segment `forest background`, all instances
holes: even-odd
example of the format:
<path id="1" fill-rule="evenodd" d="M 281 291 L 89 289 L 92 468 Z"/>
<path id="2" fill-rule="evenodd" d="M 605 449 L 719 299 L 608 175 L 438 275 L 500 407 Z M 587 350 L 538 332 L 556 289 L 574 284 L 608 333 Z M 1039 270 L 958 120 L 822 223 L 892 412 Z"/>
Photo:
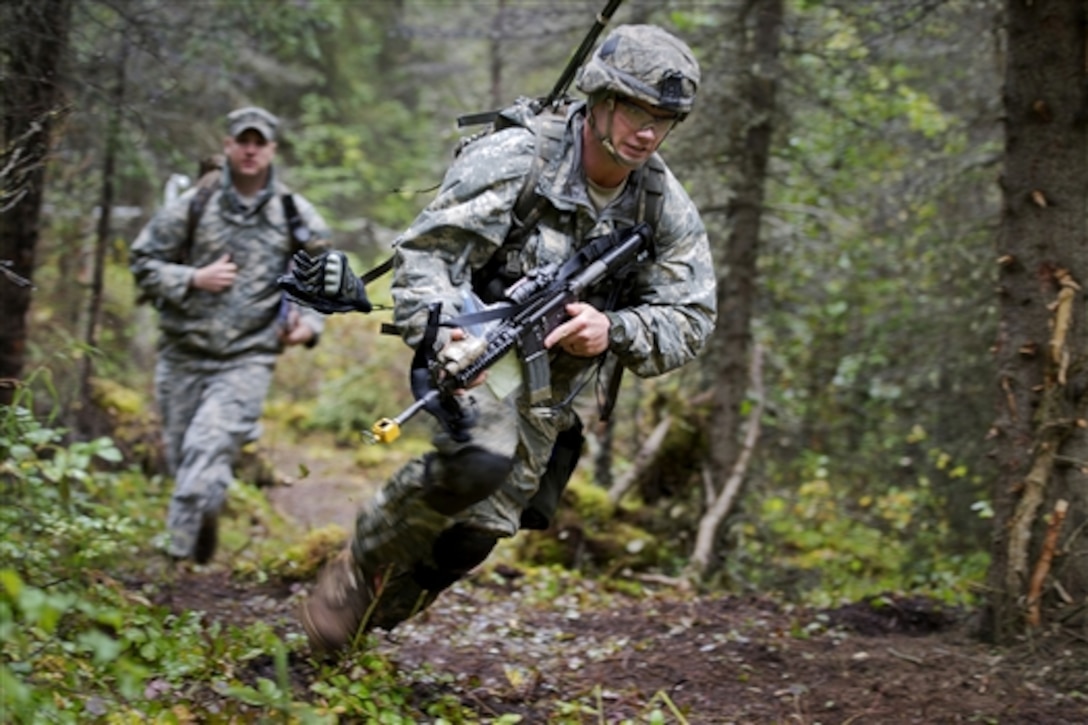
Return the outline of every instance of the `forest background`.
<path id="1" fill-rule="evenodd" d="M 886 2 L 626 0 L 615 22 L 658 22 L 685 38 L 698 54 L 704 74 L 697 111 L 668 138 L 662 153 L 704 214 L 722 286 L 719 332 L 697 364 L 659 380 L 626 380 L 613 425 L 596 426 L 577 481 L 607 493 L 607 507 L 627 506 L 628 529 L 586 535 L 617 538 L 623 564 L 585 556 L 576 563 L 606 574 L 624 568 L 692 579 L 711 591 L 756 592 L 821 607 L 886 592 L 912 592 L 983 612 L 981 633 L 997 641 L 1019 635 L 1030 607 L 1046 603 L 1049 625 L 1085 626 L 1083 457 L 1059 453 L 1084 425 L 1079 397 L 1068 404 L 1063 438 L 1002 436 L 1003 402 L 1048 387 L 1056 375 L 1049 359 L 1001 338 L 1017 307 L 997 291 L 1009 289 L 1010 220 L 1008 127 L 1016 1 L 890 0 Z M 16 465 L 43 444 L 68 446 L 71 469 L 92 469 L 87 452 L 113 451 L 156 481 L 152 408 L 155 310 L 138 302 L 127 266 L 127 246 L 169 193 L 222 143 L 224 114 L 249 103 L 270 108 L 285 124 L 278 165 L 288 182 L 317 205 L 360 271 L 384 258 L 394 237 L 429 200 L 461 135 L 457 117 L 548 92 L 600 9 L 596 1 L 354 2 L 223 0 L 178 4 L 151 0 L 17 0 L 3 6 L 5 155 L 0 258 L 35 287 L 29 293 L 12 273 L 3 279 L 5 363 L 16 349 L 19 383 L 6 413 L 5 495 L 27 495 L 28 468 Z M 269 427 L 304 440 L 330 440 L 376 480 L 402 453 L 365 446 L 362 430 L 408 403 L 406 349 L 378 333 L 380 314 L 335 317 L 318 351 L 284 356 L 267 413 Z M 1088 273 L 1077 265 L 1087 222 L 1083 119 L 1063 163 L 1072 202 L 1033 205 L 1067 214 L 1062 240 L 1023 242 L 1056 249 L 1047 269 Z M 1047 462 L 1082 478 L 1044 488 L 1027 517 L 1026 561 L 1057 561 L 1059 571 L 1034 590 L 1005 535 L 1024 514 L 1014 481 L 1028 481 L 1039 449 L 1052 451 Z M 44 109 L 21 103 L 19 70 L 47 60 L 52 34 L 65 37 L 45 85 L 56 93 Z M 1080 28 L 1069 45 L 1048 42 L 1063 74 L 1084 66 L 1084 4 L 1064 0 L 1056 13 Z M 1037 285 L 1033 321 L 1043 330 L 1064 286 L 1056 272 Z M 46 134 L 48 155 L 17 154 L 26 119 Z M 24 552 L 13 543 L 8 598 L 33 577 Z M 1073 503 L 1056 546 L 1044 538 L 1060 499 Z M 1041 379 L 1009 391 L 1016 374 L 1003 349 Z M 20 216 L 28 186 L 41 194 L 31 229 Z M 1048 430 L 1045 417 L 1020 416 L 1029 431 Z M 1010 440 L 1032 454 L 1010 463 Z M 1052 332 L 1038 332 L 1031 344 L 1048 349 Z M 1043 266 L 1025 264 L 1021 278 L 1037 279 Z M 1053 18 L 1041 9 L 1035 21 L 1044 32 Z M 371 297 L 388 302 L 379 282 Z"/>

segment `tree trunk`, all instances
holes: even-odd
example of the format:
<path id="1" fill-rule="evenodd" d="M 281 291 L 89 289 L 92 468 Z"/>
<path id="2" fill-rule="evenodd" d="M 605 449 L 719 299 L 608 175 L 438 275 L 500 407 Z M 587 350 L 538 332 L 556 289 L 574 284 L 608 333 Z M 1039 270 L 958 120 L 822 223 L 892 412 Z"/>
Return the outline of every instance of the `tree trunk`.
<path id="1" fill-rule="evenodd" d="M 1043 624 L 1074 617 L 1085 627 L 1088 590 L 1088 328 L 1083 287 L 1088 283 L 1088 95 L 1086 5 L 1082 0 L 1051 0 L 1042 4 L 1011 0 L 1006 3 L 1008 38 L 1005 97 L 1006 147 L 1002 185 L 1004 208 L 998 249 L 1000 325 L 997 342 L 997 417 L 991 433 L 998 469 L 992 492 L 995 518 L 989 586 L 990 596 L 983 618 L 982 634 L 997 642 L 1009 642 L 1033 622 Z M 1069 506 L 1053 552 L 1044 551 L 1048 524 L 1063 499 Z M 1040 596 L 1030 601 L 1028 588 L 1036 571 Z"/>
<path id="2" fill-rule="evenodd" d="M 0 156 L 0 264 L 23 279 L 32 280 L 44 189 L 45 165 L 50 149 L 52 130 L 60 111 L 59 69 L 66 48 L 72 0 L 10 0 L 0 5 L 0 36 L 6 45 L 0 81 L 2 152 Z M 0 404 L 11 404 L 25 363 L 28 313 L 32 288 L 12 281 L 0 274 L 0 383 Z"/>
<path id="3" fill-rule="evenodd" d="M 106 254 L 110 239 L 114 189 L 114 168 L 120 142 L 123 106 L 125 97 L 126 69 L 129 45 L 127 37 L 121 37 L 117 61 L 115 85 L 103 155 L 102 180 L 91 289 L 86 322 L 85 342 L 91 350 L 97 347 L 98 329 L 101 313 Z M 91 409 L 91 389 L 90 380 L 93 374 L 93 355 L 84 355 L 80 384 L 82 404 L 86 413 Z"/>
<path id="4" fill-rule="evenodd" d="M 721 496 L 739 455 L 743 418 L 741 409 L 747 395 L 751 321 L 756 294 L 757 262 L 765 183 L 774 125 L 775 101 L 779 65 L 778 60 L 783 14 L 783 0 L 754 0 L 744 4 L 735 27 L 748 28 L 739 43 L 741 67 L 745 69 L 735 102 L 739 109 L 729 113 L 739 114 L 726 156 L 735 161 L 728 180 L 734 193 L 726 209 L 731 228 L 724 246 L 715 250 L 716 267 L 723 271 L 718 280 L 718 323 L 704 360 L 704 376 L 715 389 L 708 429 L 713 437 L 708 449 L 706 465 L 713 497 Z"/>
<path id="5" fill-rule="evenodd" d="M 492 19 L 492 30 L 488 48 L 490 88 L 491 107 L 496 109 L 503 108 L 510 100 L 504 97 L 503 80 L 503 44 L 506 7 L 506 0 L 499 0 L 498 6 Z"/>

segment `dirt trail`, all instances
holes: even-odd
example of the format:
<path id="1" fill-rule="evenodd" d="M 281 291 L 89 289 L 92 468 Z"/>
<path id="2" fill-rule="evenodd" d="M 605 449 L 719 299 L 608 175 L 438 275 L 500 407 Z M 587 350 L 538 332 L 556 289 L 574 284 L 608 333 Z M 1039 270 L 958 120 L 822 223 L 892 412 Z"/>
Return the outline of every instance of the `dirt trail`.
<path id="1" fill-rule="evenodd" d="M 282 482 L 266 491 L 267 497 L 281 514 L 297 522 L 306 530 L 337 524 L 347 531 L 351 531 L 357 510 L 374 493 L 381 482 L 373 480 L 354 460 L 353 451 L 343 448 L 330 448 L 323 444 L 293 443 L 284 436 L 277 436 L 264 444 L 265 455 L 269 458 Z"/>
<path id="2" fill-rule="evenodd" d="M 970 638 L 967 613 L 949 610 L 930 600 L 900 596 L 824 611 L 782 604 L 760 597 L 700 594 L 664 585 L 645 584 L 642 598 L 615 591 L 610 582 L 584 581 L 575 576 L 544 579 L 527 576 L 500 546 L 497 559 L 444 593 L 430 609 L 390 633 L 376 632 L 371 642 L 401 668 L 405 682 L 424 704 L 442 696 L 457 698 L 490 723 L 503 714 L 520 714 L 522 723 L 583 723 L 646 722 L 654 709 L 664 712 L 661 722 L 829 725 L 835 723 L 887 725 L 979 722 L 1007 724 L 1071 725 L 1088 723 L 1088 643 L 1074 632 L 1049 632 L 1015 649 L 995 650 Z M 310 529 L 336 523 L 349 532 L 356 510 L 376 484 L 353 461 L 352 451 L 274 442 L 267 447 L 279 472 L 293 480 L 265 491 L 280 511 Z M 204 609 L 210 617 L 242 626 L 260 619 L 297 632 L 294 607 L 305 585 L 250 587 L 231 580 L 228 570 L 188 572 L 165 597 L 174 609 Z M 303 698 L 315 670 L 304 658 L 292 662 L 292 677 Z M 298 477 L 300 462 L 310 470 L 306 477 Z"/>

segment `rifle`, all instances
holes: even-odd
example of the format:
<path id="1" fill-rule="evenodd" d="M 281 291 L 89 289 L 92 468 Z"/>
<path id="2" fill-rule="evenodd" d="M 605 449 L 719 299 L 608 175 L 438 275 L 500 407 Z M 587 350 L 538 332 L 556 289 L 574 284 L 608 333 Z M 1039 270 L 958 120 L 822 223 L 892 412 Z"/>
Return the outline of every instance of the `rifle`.
<path id="1" fill-rule="evenodd" d="M 601 32 L 606 26 L 623 0 L 608 0 L 604 9 L 598 14 L 595 22 L 570 60 L 550 93 L 544 98 L 533 101 L 532 106 L 533 111 L 538 114 L 545 109 L 558 107 L 561 101 L 566 98 L 569 87 L 577 72 L 592 49 Z M 501 111 L 489 111 L 461 116 L 457 119 L 458 127 L 492 123 L 498 116 Z"/>
<path id="2" fill-rule="evenodd" d="M 430 352 L 438 324 L 440 303 L 430 307 L 427 331 L 417 349 L 412 372 L 412 388 L 417 400 L 394 418 L 382 418 L 372 426 L 371 433 L 374 440 L 389 443 L 399 437 L 401 426 L 421 410 L 427 410 L 445 426 L 455 440 L 465 441 L 472 423 L 453 397 L 516 347 L 520 353 L 530 404 L 538 404 L 550 398 L 551 388 L 548 352 L 543 343 L 549 333 L 570 317 L 565 310 L 568 304 L 581 300 L 602 281 L 622 279 L 650 253 L 651 226 L 643 222 L 631 228 L 593 239 L 562 265 L 550 265 L 530 272 L 505 290 L 506 306 L 456 318 L 444 324 L 451 327 L 463 327 L 489 320 L 502 319 L 482 337 L 469 340 L 462 359 L 440 364 Z"/>

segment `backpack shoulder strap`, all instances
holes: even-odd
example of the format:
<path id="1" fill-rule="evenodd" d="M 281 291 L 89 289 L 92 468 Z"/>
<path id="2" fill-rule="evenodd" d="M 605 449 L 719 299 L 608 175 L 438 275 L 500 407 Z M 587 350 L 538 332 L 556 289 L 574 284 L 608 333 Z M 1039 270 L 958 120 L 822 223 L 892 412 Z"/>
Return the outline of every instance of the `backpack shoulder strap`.
<path id="1" fill-rule="evenodd" d="M 557 156 L 561 147 L 566 124 L 565 107 L 563 111 L 540 114 L 534 117 L 533 124 L 538 140 L 536 155 L 517 195 L 512 211 L 512 222 L 511 229 L 503 243 L 504 254 L 497 254 L 473 276 L 479 280 L 492 276 L 500 262 L 497 258 L 520 246 L 537 224 L 549 205 L 548 200 L 537 192 L 537 185 L 542 172 Z M 366 284 L 391 271 L 394 259 L 391 256 L 359 277 Z M 656 198 L 659 211 L 663 184 L 659 184 Z M 490 132 L 490 129 L 468 139 L 469 143 L 477 138 Z M 511 121 L 506 121 L 505 125 L 514 125 Z"/>
<path id="2" fill-rule="evenodd" d="M 541 172 L 557 155 L 561 146 L 565 125 L 563 116 L 541 116 L 538 133 L 540 139 L 537 156 L 523 184 L 514 206 L 513 227 L 505 243 L 520 243 L 532 230 L 548 206 L 547 200 L 535 192 Z M 656 231 L 662 213 L 665 189 L 665 166 L 661 158 L 654 154 L 638 176 L 639 194 L 636 222 L 646 221 Z"/>
<path id="3" fill-rule="evenodd" d="M 215 190 L 215 184 L 210 183 L 199 186 L 196 193 L 190 201 L 188 212 L 185 238 L 177 259 L 179 263 L 187 264 L 191 255 L 195 239 L 195 233 L 208 201 Z"/>
<path id="4" fill-rule="evenodd" d="M 529 171 L 524 180 L 513 208 L 511 230 L 503 245 L 510 243 L 519 244 L 537 224 L 548 205 L 548 201 L 537 192 L 537 184 L 544 168 L 555 159 L 561 147 L 565 125 L 565 116 L 550 113 L 537 117 L 536 131 L 538 139 L 537 152 Z"/>
<path id="5" fill-rule="evenodd" d="M 640 175 L 639 184 L 640 184 L 637 217 L 638 222 L 646 221 L 656 233 L 661 216 L 664 201 L 665 181 L 665 171 L 664 162 L 656 155 L 652 155 Z"/>
<path id="6" fill-rule="evenodd" d="M 201 159 L 199 165 L 198 176 L 196 184 L 197 190 L 190 202 L 188 212 L 186 234 L 183 245 L 178 254 L 177 263 L 188 264 L 195 241 L 195 233 L 208 202 L 216 189 L 220 186 L 224 158 L 220 153 Z"/>
<path id="7" fill-rule="evenodd" d="M 312 232 L 298 211 L 293 195 L 289 192 L 285 192 L 280 195 L 290 240 L 294 251 L 301 249 L 312 237 Z"/>
<path id="8" fill-rule="evenodd" d="M 539 149 L 515 201 L 512 214 L 512 228 L 506 239 L 503 246 L 514 240 L 521 240 L 529 233 L 539 220 L 547 203 L 536 191 L 536 185 L 542 171 L 555 154 L 555 150 L 562 138 L 562 123 L 553 123 L 559 118 L 552 118 L 547 122 L 536 125 L 545 128 L 544 132 L 538 131 L 542 140 Z M 455 157 L 469 144 L 499 129 L 517 125 L 523 125 L 524 114 L 513 113 L 519 107 L 513 106 L 508 114 L 501 112 L 491 119 L 492 126 L 460 141 L 454 153 Z M 394 259 L 392 255 L 360 276 L 365 285 L 386 274 L 392 270 Z M 547 152 L 543 151 L 545 146 L 550 146 Z"/>

